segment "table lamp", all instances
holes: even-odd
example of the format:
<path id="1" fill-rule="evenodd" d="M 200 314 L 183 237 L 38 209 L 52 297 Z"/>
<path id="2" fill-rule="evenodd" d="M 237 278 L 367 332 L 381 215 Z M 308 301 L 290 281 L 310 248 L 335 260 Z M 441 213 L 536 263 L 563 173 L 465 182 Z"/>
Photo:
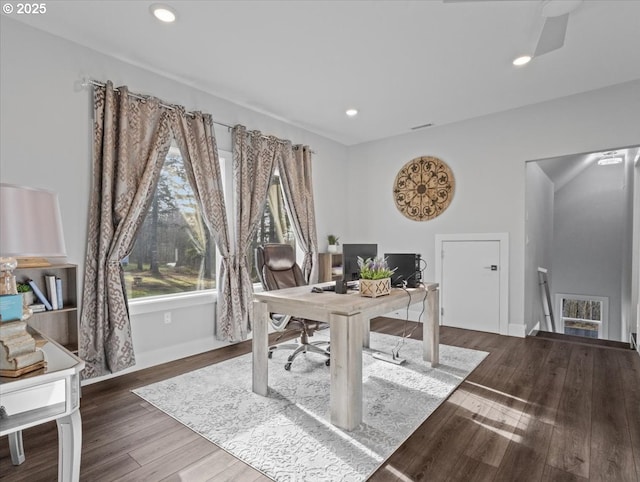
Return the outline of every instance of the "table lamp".
<path id="1" fill-rule="evenodd" d="M 16 294 L 15 276 L 11 273 L 17 267 L 34 267 L 51 266 L 47 258 L 58 257 L 66 257 L 66 252 L 62 227 L 62 223 L 57 194 L 46 190 L 1 183 L 0 188 L 0 294 Z"/>
<path id="2" fill-rule="evenodd" d="M 47 258 L 66 257 L 66 252 L 60 211 L 57 194 L 51 191 L 1 183 L 0 188 L 0 258 L 16 258 L 18 268 L 51 266 Z M 0 264 L 8 261 L 0 259 Z"/>
<path id="3" fill-rule="evenodd" d="M 50 266 L 49 258 L 66 256 L 62 225 L 57 195 L 49 191 L 1 183 L 0 188 L 0 297 L 3 301 L 12 299 L 17 294 L 15 278 L 12 272 L 17 267 L 33 267 Z M 14 321 L 13 317 L 6 321 L 0 319 L 0 377 L 17 377 L 41 368 L 46 364 L 43 352 L 37 349 L 37 342 L 28 331 L 26 323 L 22 321 L 30 315 L 32 311 L 23 309 L 22 320 Z"/>

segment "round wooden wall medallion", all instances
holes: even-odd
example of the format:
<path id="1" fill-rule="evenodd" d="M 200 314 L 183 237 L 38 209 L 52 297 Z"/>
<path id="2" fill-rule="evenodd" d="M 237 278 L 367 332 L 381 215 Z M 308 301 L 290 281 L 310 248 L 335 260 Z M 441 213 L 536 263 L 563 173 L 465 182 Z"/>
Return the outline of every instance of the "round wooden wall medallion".
<path id="1" fill-rule="evenodd" d="M 432 219 L 438 216 L 448 207 L 452 200 L 455 187 L 455 180 L 452 172 L 448 165 L 438 158 L 428 156 L 413 159 L 402 167 L 396 176 L 393 188 L 393 195 L 396 206 L 403 215 L 412 220 L 419 221 L 424 221 Z"/>

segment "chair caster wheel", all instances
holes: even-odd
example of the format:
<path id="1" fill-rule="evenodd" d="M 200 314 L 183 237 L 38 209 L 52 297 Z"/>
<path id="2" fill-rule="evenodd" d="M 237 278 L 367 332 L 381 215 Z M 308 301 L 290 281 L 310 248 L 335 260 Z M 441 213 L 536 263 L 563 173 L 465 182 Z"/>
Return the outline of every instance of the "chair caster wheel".
<path id="1" fill-rule="evenodd" d="M 274 352 L 269 351 L 268 354 L 268 359 L 272 359 L 273 353 Z"/>
<path id="2" fill-rule="evenodd" d="M 330 365 L 330 359 L 328 359 L 325 361 L 325 364 L 328 368 Z"/>
<path id="3" fill-rule="evenodd" d="M 291 368 L 291 363 L 286 363 L 284 366 L 285 370 L 289 371 Z"/>

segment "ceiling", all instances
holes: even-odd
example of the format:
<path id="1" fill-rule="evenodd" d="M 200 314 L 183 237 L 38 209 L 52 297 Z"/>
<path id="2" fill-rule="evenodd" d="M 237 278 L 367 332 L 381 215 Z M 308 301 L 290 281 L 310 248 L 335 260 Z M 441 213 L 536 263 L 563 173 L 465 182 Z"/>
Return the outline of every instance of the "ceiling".
<path id="1" fill-rule="evenodd" d="M 512 59 L 535 46 L 543 21 L 541 14 L 542 1 L 474 1 L 468 2 L 359 0 L 355 1 L 165 1 L 177 10 L 178 22 L 163 25 L 149 14 L 149 1 L 72 1 L 48 1 L 46 15 L 11 15 L 15 19 L 112 56 L 178 80 L 202 90 L 349 145 L 409 132 L 412 127 L 432 123 L 436 126 L 562 97 L 640 78 L 640 1 L 585 1 L 570 15 L 564 47 L 539 57 L 524 67 L 512 67 Z M 356 118 L 346 118 L 345 109 L 355 106 L 360 112 Z"/>
<path id="2" fill-rule="evenodd" d="M 626 162 L 635 163 L 640 155 L 640 146 L 632 146 L 634 147 L 618 148 L 603 152 L 585 153 L 545 159 L 543 160 L 535 161 L 554 184 L 554 191 L 558 191 L 586 169 L 592 167 L 602 169 L 611 169 L 611 166 L 600 166 L 596 163 L 605 154 L 614 152 L 616 157 L 622 157 Z"/>

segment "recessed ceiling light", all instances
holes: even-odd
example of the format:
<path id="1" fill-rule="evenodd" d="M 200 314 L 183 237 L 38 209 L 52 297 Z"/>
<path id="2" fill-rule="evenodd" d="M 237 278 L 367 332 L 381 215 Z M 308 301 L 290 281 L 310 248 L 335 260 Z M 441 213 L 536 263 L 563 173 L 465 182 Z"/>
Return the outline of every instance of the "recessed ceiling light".
<path id="1" fill-rule="evenodd" d="M 513 62 L 512 62 L 514 66 L 521 66 L 525 65 L 531 61 L 532 57 L 528 55 L 523 55 L 525 56 L 520 56 L 513 60 Z"/>
<path id="2" fill-rule="evenodd" d="M 605 158 L 601 158 L 598 162 L 598 165 L 609 165 L 622 163 L 623 161 L 622 157 L 609 157 Z"/>
<path id="3" fill-rule="evenodd" d="M 346 115 L 350 117 L 353 117 L 357 115 L 359 110 L 352 108 L 346 110 Z"/>
<path id="4" fill-rule="evenodd" d="M 597 163 L 599 165 L 610 165 L 622 163 L 624 159 L 615 151 L 606 152 L 602 153 L 600 158 Z"/>
<path id="5" fill-rule="evenodd" d="M 153 4 L 150 8 L 151 13 L 159 20 L 166 23 L 173 23 L 176 19 L 176 13 L 174 9 L 166 5 L 160 4 Z"/>

